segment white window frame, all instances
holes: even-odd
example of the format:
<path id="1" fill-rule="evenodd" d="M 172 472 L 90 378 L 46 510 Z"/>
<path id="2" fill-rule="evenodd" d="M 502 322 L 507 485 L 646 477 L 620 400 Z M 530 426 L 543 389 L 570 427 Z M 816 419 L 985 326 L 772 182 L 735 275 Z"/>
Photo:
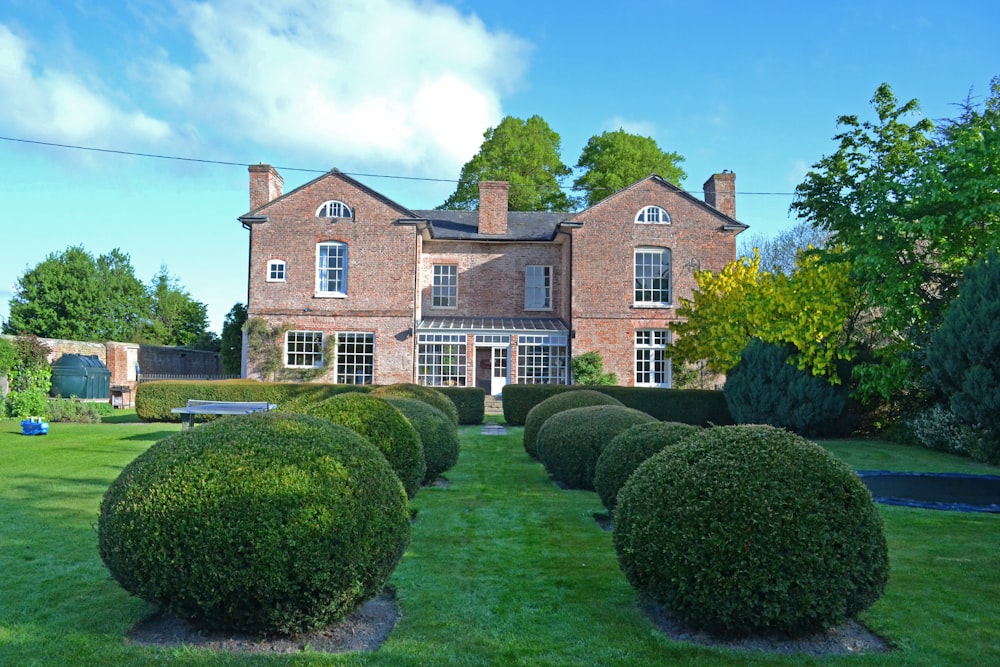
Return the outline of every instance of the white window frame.
<path id="1" fill-rule="evenodd" d="M 467 339 L 466 334 L 419 334 L 417 346 L 418 384 L 428 386 L 466 386 L 466 377 L 468 368 Z"/>
<path id="2" fill-rule="evenodd" d="M 456 309 L 458 302 L 458 266 L 454 264 L 434 264 L 432 270 L 431 308 Z"/>
<path id="3" fill-rule="evenodd" d="M 265 278 L 266 282 L 286 282 L 287 278 L 287 265 L 285 260 L 276 259 L 268 261 L 266 274 Z"/>
<path id="4" fill-rule="evenodd" d="M 568 382 L 569 365 L 568 360 L 568 338 L 564 335 L 519 335 L 517 353 L 517 384 L 563 384 Z"/>
<path id="5" fill-rule="evenodd" d="M 636 224 L 671 224 L 671 219 L 667 211 L 662 207 L 654 205 L 649 205 L 640 209 L 636 216 L 635 221 Z"/>
<path id="6" fill-rule="evenodd" d="M 316 257 L 316 274 L 315 297 L 346 297 L 347 293 L 348 267 L 349 250 L 347 244 L 340 242 L 324 242 L 317 244 Z M 324 255 L 324 248 L 333 249 L 339 249 L 335 256 L 328 252 Z M 331 278 L 330 271 L 340 276 Z M 337 259 L 331 266 L 331 259 Z M 329 289 L 332 285 L 336 289 Z"/>
<path id="7" fill-rule="evenodd" d="M 335 383 L 341 384 L 374 385 L 374 372 L 375 346 L 374 333 L 370 332 L 342 331 L 336 333 Z"/>
<path id="8" fill-rule="evenodd" d="M 315 214 L 317 218 L 326 219 L 352 219 L 354 216 L 353 211 L 349 205 L 339 200 L 328 200 L 319 206 Z"/>
<path id="9" fill-rule="evenodd" d="M 634 249 L 634 285 L 633 294 L 635 306 L 644 307 L 670 307 L 672 303 L 672 265 L 670 248 L 643 246 Z M 665 290 L 662 284 L 665 275 L 666 283 Z M 654 273 L 659 267 L 659 277 Z M 659 257 L 659 261 L 654 261 L 655 257 Z M 658 287 L 656 281 L 661 281 Z"/>
<path id="10" fill-rule="evenodd" d="M 285 337 L 284 360 L 284 366 L 288 368 L 317 368 L 323 366 L 323 352 L 324 334 L 320 331 L 298 330 L 286 331 Z M 309 358 L 311 362 L 306 363 Z"/>
<path id="11" fill-rule="evenodd" d="M 526 265 L 525 270 L 525 295 L 524 310 L 539 310 L 552 311 L 552 267 L 547 265 Z"/>
<path id="12" fill-rule="evenodd" d="M 670 388 L 672 384 L 672 360 L 667 354 L 668 345 L 671 341 L 671 331 L 667 329 L 636 329 L 634 337 L 634 382 L 635 386 Z"/>

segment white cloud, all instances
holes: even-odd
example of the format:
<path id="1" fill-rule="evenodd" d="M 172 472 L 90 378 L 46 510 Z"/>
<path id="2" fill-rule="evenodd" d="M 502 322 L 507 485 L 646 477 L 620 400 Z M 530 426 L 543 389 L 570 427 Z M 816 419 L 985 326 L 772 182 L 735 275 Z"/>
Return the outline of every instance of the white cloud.
<path id="1" fill-rule="evenodd" d="M 642 121 L 630 120 L 617 116 L 608 120 L 604 125 L 604 129 L 610 131 L 615 131 L 622 129 L 626 132 L 632 134 L 647 137 L 655 137 L 657 131 L 657 127 L 655 123 L 650 121 Z"/>
<path id="2" fill-rule="evenodd" d="M 187 6 L 187 16 L 197 52 L 196 63 L 187 71 L 163 60 L 150 72 L 165 73 L 177 93 L 173 99 L 178 109 L 238 141 L 252 141 L 265 149 L 348 169 L 360 164 L 391 165 L 398 170 L 451 175 L 478 150 L 485 129 L 501 120 L 500 96 L 517 84 L 523 73 L 528 47 L 523 41 L 506 34 L 489 32 L 478 18 L 464 15 L 447 6 L 413 0 L 346 0 L 334 3 L 308 1 L 221 0 Z"/>
<path id="3" fill-rule="evenodd" d="M 790 168 L 785 175 L 784 180 L 787 185 L 794 187 L 802 183 L 805 179 L 806 174 L 810 171 L 810 166 L 803 159 L 794 160 Z"/>
<path id="4" fill-rule="evenodd" d="M 27 138 L 54 141 L 66 141 L 113 146 L 130 146 L 135 140 L 143 143 L 162 141 L 170 135 L 169 125 L 140 111 L 123 109 L 98 90 L 101 86 L 74 73 L 58 69 L 33 67 L 32 46 L 0 23 L 0 98 L 5 102 L 0 107 L 0 123 Z"/>

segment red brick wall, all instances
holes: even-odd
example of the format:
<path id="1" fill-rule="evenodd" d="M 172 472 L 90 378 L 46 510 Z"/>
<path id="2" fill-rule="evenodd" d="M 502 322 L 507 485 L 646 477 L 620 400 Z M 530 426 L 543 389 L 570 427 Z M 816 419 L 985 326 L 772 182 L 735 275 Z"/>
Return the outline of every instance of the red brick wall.
<path id="1" fill-rule="evenodd" d="M 573 232 L 572 328 L 577 332 L 573 344 L 573 355 L 595 350 L 603 354 L 606 370 L 617 373 L 621 384 L 632 384 L 634 380 L 634 331 L 638 328 L 668 328 L 677 319 L 676 308 L 682 298 L 691 298 L 695 285 L 692 268 L 696 266 L 703 270 L 718 271 L 735 259 L 736 249 L 735 233 L 722 230 L 722 220 L 711 209 L 656 181 L 648 179 L 585 211 L 576 217 L 585 226 Z M 634 305 L 634 249 L 639 246 L 665 247 L 671 250 L 672 307 L 658 308 L 638 307 Z M 634 219 L 641 208 L 650 205 L 662 206 L 672 218 L 670 224 L 635 224 Z"/>
<path id="2" fill-rule="evenodd" d="M 423 243 L 420 268 L 421 313 L 424 317 L 441 316 L 485 317 L 489 316 L 512 317 L 558 317 L 568 320 L 569 313 L 562 295 L 564 290 L 565 278 L 562 269 L 563 257 L 562 246 L 537 243 L 486 243 L 451 241 L 429 241 Z M 525 268 L 529 265 L 551 266 L 552 294 L 550 310 L 525 310 Z M 457 308 L 432 308 L 433 265 L 458 265 Z"/>

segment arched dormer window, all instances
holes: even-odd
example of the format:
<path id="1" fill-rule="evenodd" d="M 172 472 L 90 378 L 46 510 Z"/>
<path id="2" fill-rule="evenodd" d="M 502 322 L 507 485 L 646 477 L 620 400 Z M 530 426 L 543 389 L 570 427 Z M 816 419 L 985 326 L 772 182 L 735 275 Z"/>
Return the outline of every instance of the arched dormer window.
<path id="1" fill-rule="evenodd" d="M 661 207 L 651 205 L 643 208 L 639 211 L 635 219 L 635 223 L 652 224 L 670 224 L 670 217 L 666 210 Z"/>
<path id="2" fill-rule="evenodd" d="M 321 218 L 353 218 L 353 210 L 345 203 L 338 200 L 330 200 L 322 204 L 318 209 L 316 213 L 316 217 Z"/>

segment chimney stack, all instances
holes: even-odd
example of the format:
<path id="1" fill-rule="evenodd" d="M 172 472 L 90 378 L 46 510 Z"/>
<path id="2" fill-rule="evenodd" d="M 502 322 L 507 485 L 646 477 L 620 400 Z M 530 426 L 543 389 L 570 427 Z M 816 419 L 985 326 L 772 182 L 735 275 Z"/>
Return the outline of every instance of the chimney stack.
<path id="1" fill-rule="evenodd" d="M 479 209 L 478 232 L 481 234 L 502 236 L 507 234 L 507 223 L 508 205 L 509 183 L 505 181 L 484 181 L 479 183 Z"/>
<path id="2" fill-rule="evenodd" d="M 735 203 L 735 173 L 726 170 L 721 173 L 713 174 L 703 185 L 705 202 L 716 209 L 734 219 L 736 214 Z"/>
<path id="3" fill-rule="evenodd" d="M 250 196 L 250 212 L 267 203 L 281 196 L 283 192 L 283 179 L 280 175 L 271 165 L 261 164 L 249 166 L 250 182 L 249 192 Z"/>

